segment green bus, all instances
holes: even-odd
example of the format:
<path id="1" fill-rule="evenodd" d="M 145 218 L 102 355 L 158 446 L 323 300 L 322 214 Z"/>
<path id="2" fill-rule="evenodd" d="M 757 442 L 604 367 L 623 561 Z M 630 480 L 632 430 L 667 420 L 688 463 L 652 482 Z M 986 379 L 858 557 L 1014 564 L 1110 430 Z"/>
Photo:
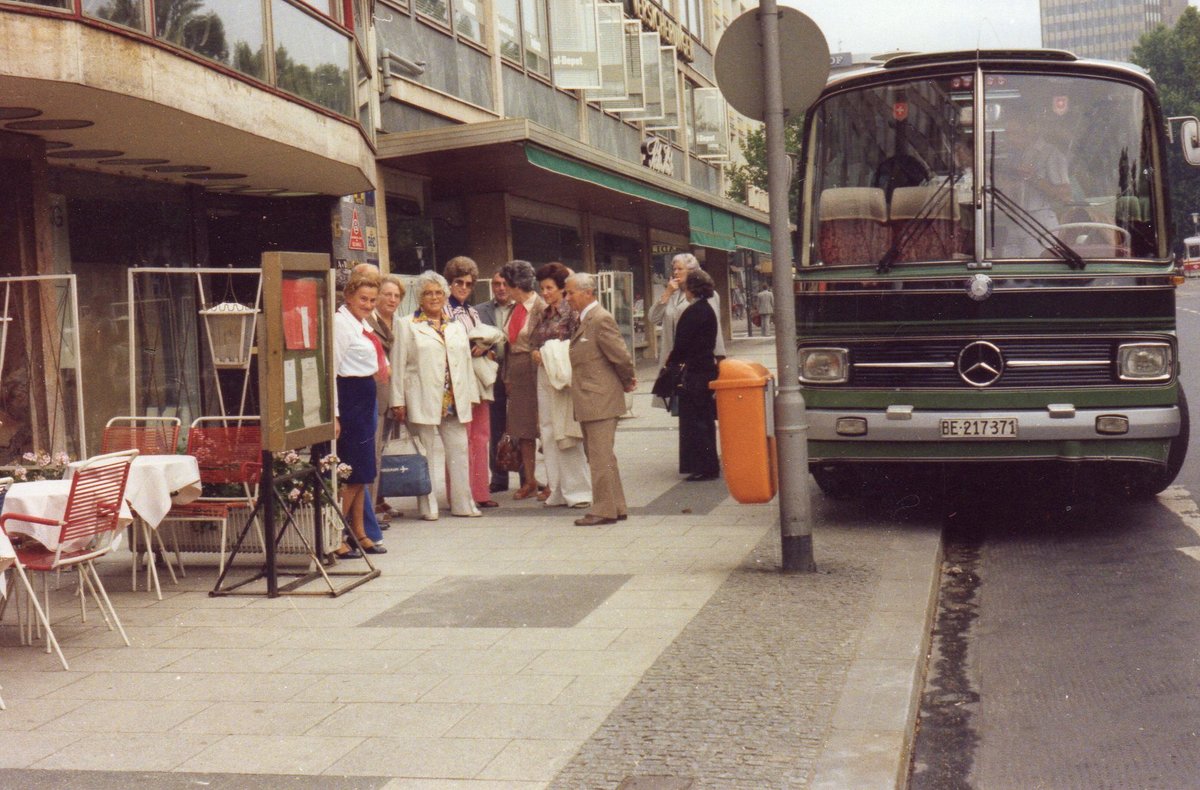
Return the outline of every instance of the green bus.
<path id="1" fill-rule="evenodd" d="M 1166 125 L 1152 80 L 1136 65 L 1082 60 L 1068 52 L 1039 50 L 904 54 L 831 78 L 805 120 L 796 282 L 798 366 L 808 420 L 810 469 L 822 490 L 837 497 L 861 489 L 870 468 L 921 463 L 1098 463 L 1134 495 L 1152 495 L 1170 485 L 1184 461 L 1188 438 L 1187 404 L 1180 382 L 1175 310 L 1176 274 L 1166 180 Z"/>

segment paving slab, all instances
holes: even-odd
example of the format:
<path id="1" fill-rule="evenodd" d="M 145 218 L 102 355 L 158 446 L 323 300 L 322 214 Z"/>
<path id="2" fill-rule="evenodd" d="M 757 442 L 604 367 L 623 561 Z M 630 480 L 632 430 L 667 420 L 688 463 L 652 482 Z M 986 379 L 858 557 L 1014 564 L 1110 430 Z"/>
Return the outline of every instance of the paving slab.
<path id="1" fill-rule="evenodd" d="M 0 681 L 9 710 L 0 711 L 0 785 L 75 788 L 159 787 L 378 788 L 393 790 L 475 790 L 895 787 L 907 756 L 940 552 L 939 524 L 862 505 L 814 499 L 817 574 L 780 573 L 777 504 L 738 505 L 720 482 L 686 483 L 676 474 L 676 419 L 649 405 L 654 366 L 646 365 L 631 416 L 618 427 L 617 450 L 631 505 L 629 521 L 589 530 L 572 526 L 578 512 L 505 497 L 481 519 L 416 520 L 413 499 L 392 502 L 401 512 L 385 535 L 389 554 L 372 558 L 382 576 L 339 597 L 209 597 L 216 575 L 212 557 L 189 555 L 188 577 L 175 586 L 164 577 L 164 599 L 129 589 L 128 554 L 114 554 L 99 565 L 134 647 L 96 621 L 80 622 L 71 582 L 53 592 L 56 629 L 73 669 L 64 672 L 53 655 L 19 643 L 11 609 L 0 625 Z M 773 345 L 757 338 L 734 340 L 731 354 L 773 365 Z"/>

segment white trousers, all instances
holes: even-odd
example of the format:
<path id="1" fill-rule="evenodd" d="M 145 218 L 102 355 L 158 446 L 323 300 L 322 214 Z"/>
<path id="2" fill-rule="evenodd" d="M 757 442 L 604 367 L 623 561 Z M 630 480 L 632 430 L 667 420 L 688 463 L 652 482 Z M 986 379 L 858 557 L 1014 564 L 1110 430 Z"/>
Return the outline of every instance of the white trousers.
<path id="1" fill-rule="evenodd" d="M 591 476 L 582 440 L 576 441 L 574 445 L 566 449 L 560 448 L 554 438 L 552 398 L 564 396 L 553 389 L 543 367 L 538 366 L 537 376 L 538 419 L 547 483 L 551 493 L 545 504 L 551 506 L 565 504 L 569 506 L 592 501 Z"/>
<path id="2" fill-rule="evenodd" d="M 420 424 L 408 424 L 417 452 L 429 459 L 431 481 L 437 481 L 440 476 L 436 473 L 431 458 L 435 440 L 439 435 L 443 446 L 445 462 L 450 481 L 449 502 L 451 514 L 467 516 L 477 511 L 471 493 L 469 471 L 467 426 L 454 417 L 448 417 L 438 425 Z M 438 502 L 435 490 L 425 497 L 418 497 L 419 512 L 423 516 L 438 517 Z"/>

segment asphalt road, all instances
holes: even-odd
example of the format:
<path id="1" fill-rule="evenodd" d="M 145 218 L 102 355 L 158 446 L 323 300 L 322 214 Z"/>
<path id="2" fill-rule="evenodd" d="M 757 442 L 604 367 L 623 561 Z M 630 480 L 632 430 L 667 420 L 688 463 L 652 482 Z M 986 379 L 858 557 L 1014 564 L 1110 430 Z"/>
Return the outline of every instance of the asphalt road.
<path id="1" fill-rule="evenodd" d="M 1187 788 L 1200 786 L 1200 515 L 1200 437 L 1194 421 L 1190 456 L 1174 487 L 1152 502 L 1128 502 L 1092 482 L 1034 475 L 997 481 L 963 481 L 943 492 L 946 548 L 942 591 L 909 786 L 915 790 L 1038 788 Z M 1178 312 L 1185 389 L 1200 397 L 1200 281 L 1190 281 L 1179 291 Z"/>

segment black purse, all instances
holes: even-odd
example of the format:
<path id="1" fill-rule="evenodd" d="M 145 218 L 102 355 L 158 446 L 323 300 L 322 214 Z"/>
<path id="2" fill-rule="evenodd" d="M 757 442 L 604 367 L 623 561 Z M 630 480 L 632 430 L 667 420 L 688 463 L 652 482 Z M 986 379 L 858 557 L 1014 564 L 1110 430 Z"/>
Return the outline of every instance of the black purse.
<path id="1" fill-rule="evenodd" d="M 666 401 L 676 395 L 683 384 L 685 371 L 685 365 L 681 363 L 673 366 L 664 366 L 659 373 L 652 388 L 652 394 Z"/>

